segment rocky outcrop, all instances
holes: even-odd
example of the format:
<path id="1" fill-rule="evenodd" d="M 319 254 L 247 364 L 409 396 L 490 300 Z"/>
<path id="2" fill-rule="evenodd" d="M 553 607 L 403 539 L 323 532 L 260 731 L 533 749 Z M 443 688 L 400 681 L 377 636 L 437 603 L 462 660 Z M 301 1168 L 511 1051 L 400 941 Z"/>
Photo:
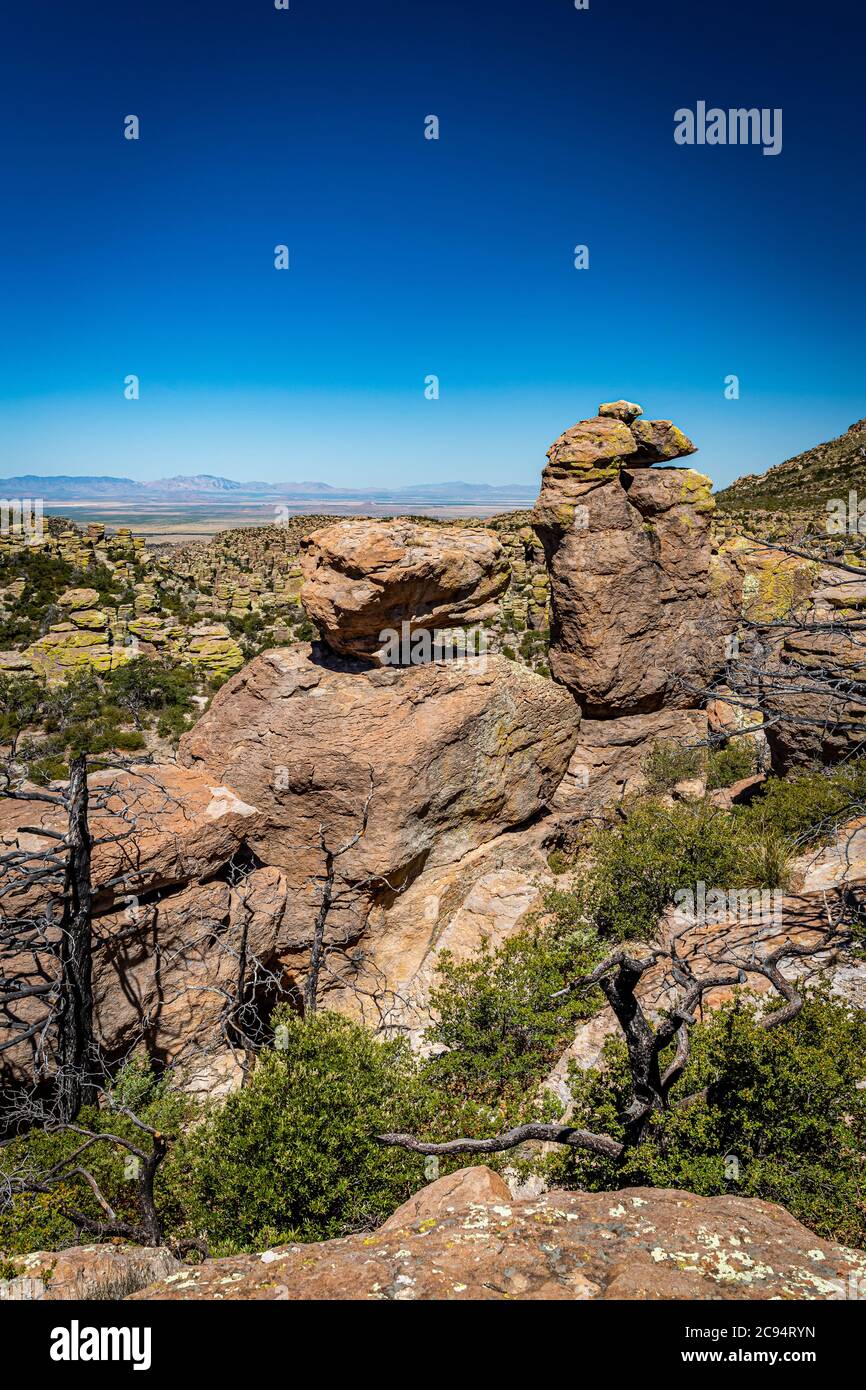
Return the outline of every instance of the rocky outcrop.
<path id="1" fill-rule="evenodd" d="M 145 1247 L 98 1244 L 71 1247 L 60 1251 L 37 1251 L 10 1261 L 17 1271 L 12 1279 L 0 1280 L 0 1301 L 32 1301 L 115 1300 L 122 1299 L 158 1280 L 171 1276 L 181 1269 L 180 1263 L 166 1247 Z"/>
<path id="2" fill-rule="evenodd" d="M 375 661 L 383 645 L 382 631 L 401 633 L 404 623 L 409 633 L 472 624 L 493 616 L 492 603 L 510 582 L 507 559 L 497 536 L 492 531 L 467 529 L 457 531 L 401 520 L 394 522 L 358 521 L 336 525 L 313 533 L 304 541 L 302 600 L 332 651 Z"/>
<path id="3" fill-rule="evenodd" d="M 479 941 L 483 921 L 503 933 L 538 896 L 530 877 L 545 864 L 538 848 L 521 848 L 519 832 L 543 812 L 566 770 L 578 732 L 574 706 L 568 692 L 500 657 L 380 671 L 304 650 L 265 652 L 219 691 L 209 711 L 181 743 L 180 766 L 150 766 L 92 778 L 92 793 L 109 797 L 105 810 L 94 809 L 95 988 L 100 1039 L 109 1056 L 120 1054 L 142 1034 L 163 1057 L 178 1061 L 190 1050 L 225 1046 L 223 1022 L 232 1008 L 240 947 L 262 964 L 255 983 L 263 1017 L 278 999 L 299 999 L 321 896 L 325 850 L 356 841 L 338 863 L 339 890 L 327 923 L 326 946 L 351 947 L 353 980 L 327 977 L 337 1006 L 353 1009 L 354 983 L 376 981 L 389 958 L 398 963 L 387 980 L 389 998 L 410 981 L 419 999 L 428 988 L 435 940 L 454 921 L 453 937 Z M 63 830 L 59 809 L 37 800 L 0 802 L 0 839 L 7 850 L 44 845 L 27 827 Z M 46 907 L 48 892 L 37 884 L 5 899 L 7 910 L 23 915 Z M 0 1058 L 6 1075 L 17 1065 L 14 1053 Z M 526 866 L 521 879 L 512 868 L 518 860 Z"/>
<path id="4" fill-rule="evenodd" d="M 651 463 L 694 453 L 694 445 L 669 422 L 632 422 L 601 416 L 577 424 L 551 446 L 533 519 L 545 543 L 552 582 L 553 624 L 550 658 L 553 675 L 570 688 L 588 719 L 649 713 L 670 705 L 686 707 L 695 700 L 680 681 L 699 682 L 725 659 L 717 623 L 712 622 L 710 595 L 711 543 L 709 521 L 713 506 L 710 481 L 692 470 L 648 468 Z"/>
<path id="5" fill-rule="evenodd" d="M 265 652 L 220 691 L 208 712 L 181 742 L 179 760 L 187 767 L 231 787 L 237 796 L 258 808 L 267 835 L 252 827 L 248 843 L 255 854 L 301 881 L 316 867 L 321 827 L 329 844 L 344 843 L 359 828 L 362 809 L 370 797 L 368 830 L 341 862 L 341 871 L 353 882 L 389 882 L 394 889 L 426 868 L 449 864 L 506 830 L 526 823 L 545 806 L 563 776 L 578 733 L 568 693 L 500 658 L 426 664 L 399 670 L 369 670 L 323 656 L 313 661 L 309 649 Z"/>
<path id="6" fill-rule="evenodd" d="M 213 1260 L 173 1273 L 132 1296 L 132 1300 L 449 1300 L 822 1300 L 846 1297 L 850 1277 L 864 1278 L 866 1255 L 817 1237 L 776 1204 L 728 1196 L 705 1197 L 664 1189 L 634 1188 L 604 1193 L 550 1192 L 541 1197 L 506 1200 L 490 1178 L 470 1181 L 467 1174 L 454 1174 L 435 1183 L 404 1209 L 405 1219 L 399 1227 L 393 1218 L 377 1232 L 309 1245 L 288 1245 L 256 1254 Z M 435 1193 L 449 1184 L 454 1201 Z M 465 1200 L 455 1200 L 465 1186 Z"/>
<path id="7" fill-rule="evenodd" d="M 736 620 L 737 583 L 714 557 L 710 520 L 713 509 L 710 480 L 689 468 L 653 467 L 694 453 L 695 445 L 669 421 L 641 421 L 637 404 L 620 401 L 602 405 L 596 418 L 580 422 L 552 444 L 532 520 L 544 543 L 550 575 L 553 617 L 549 658 L 552 675 L 572 692 L 584 716 L 581 739 L 555 806 L 562 815 L 576 817 L 609 804 L 642 785 L 642 762 L 655 740 L 690 745 L 706 738 L 706 718 L 697 713 L 702 688 L 725 663 L 725 638 Z"/>

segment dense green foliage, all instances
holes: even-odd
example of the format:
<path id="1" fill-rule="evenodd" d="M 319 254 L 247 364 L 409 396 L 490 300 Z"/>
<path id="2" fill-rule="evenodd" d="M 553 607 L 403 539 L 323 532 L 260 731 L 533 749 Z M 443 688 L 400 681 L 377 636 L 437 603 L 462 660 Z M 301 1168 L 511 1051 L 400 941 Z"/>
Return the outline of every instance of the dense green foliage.
<path id="1" fill-rule="evenodd" d="M 142 655 L 104 675 L 90 669 L 77 672 L 59 685 L 49 687 L 35 678 L 0 675 L 0 739 L 9 745 L 13 755 L 26 762 L 32 779 L 41 782 L 66 775 L 69 757 L 85 752 L 94 760 L 121 752 L 132 752 L 146 748 L 145 731 L 153 728 L 160 736 L 176 740 L 189 725 L 194 711 L 195 675 L 185 666 L 170 666 Z"/>
<path id="2" fill-rule="evenodd" d="M 277 1046 L 265 1050 L 249 1086 L 235 1093 L 190 1135 L 187 1145 L 172 1160 L 171 1171 L 181 1180 L 189 1225 L 222 1249 L 240 1244 L 263 1247 L 276 1241 L 320 1239 L 377 1224 L 423 1182 L 423 1158 L 375 1144 L 375 1133 L 413 1128 L 430 1120 L 410 1051 L 404 1040 L 378 1041 L 360 1026 L 332 1013 L 319 1013 L 306 1023 L 286 1012 L 278 1015 Z"/>
<path id="3" fill-rule="evenodd" d="M 569 919 L 570 902 L 563 902 L 554 930 L 536 927 L 515 936 L 494 951 L 485 941 L 471 958 L 457 963 L 448 952 L 440 958 L 438 983 L 430 1002 L 438 1017 L 426 1036 L 437 1052 L 427 1067 L 428 1079 L 452 1093 L 486 1104 L 521 1104 L 572 1037 L 576 1023 L 594 1013 L 597 1003 L 575 993 L 562 1000 L 552 997 L 571 980 L 591 970 L 601 957 L 597 934 Z"/>
<path id="4" fill-rule="evenodd" d="M 146 1151 L 149 1138 L 115 1107 L 123 1105 L 144 1121 L 176 1141 L 191 1112 L 190 1102 L 166 1083 L 157 1081 L 146 1067 L 133 1062 L 124 1069 L 104 1106 L 84 1109 L 76 1122 L 85 1130 L 125 1138 Z M 98 1220 L 102 1214 L 90 1187 L 80 1178 L 72 1176 L 48 1193 L 18 1194 L 9 1205 L 0 1204 L 0 1251 L 11 1257 L 37 1249 L 60 1248 L 76 1240 L 76 1227 L 65 1213 L 71 1206 Z M 120 1145 L 102 1139 L 88 1150 L 86 1164 L 120 1221 L 137 1222 L 139 1215 L 136 1201 L 137 1185 L 129 1166 L 129 1151 Z M 25 1170 L 44 1173 L 76 1151 L 84 1141 L 80 1134 L 36 1129 L 0 1148 L 0 1186 L 3 1173 L 18 1174 Z M 174 1199 L 163 1176 L 157 1186 L 161 1206 L 171 1220 Z"/>
<path id="5" fill-rule="evenodd" d="M 756 767 L 755 748 L 749 737 L 731 738 L 724 746 L 710 750 L 707 763 L 707 787 L 709 791 L 730 787 L 735 783 L 754 775 Z"/>
<path id="6" fill-rule="evenodd" d="M 743 887 L 783 887 L 786 852 L 773 826 L 762 827 L 700 801 L 670 805 L 648 798 L 633 802 L 623 820 L 592 835 L 586 859 L 576 872 L 572 887 L 579 917 L 594 924 L 603 937 L 619 940 L 654 936 L 660 918 L 679 889 L 694 888 L 698 882 L 727 889 Z"/>
<path id="7" fill-rule="evenodd" d="M 803 772 L 784 778 L 770 778 L 759 796 L 738 812 L 738 821 L 760 835 L 768 830 L 785 837 L 793 845 L 803 848 L 830 840 L 839 823 L 863 813 L 866 802 L 866 759 L 859 759 L 836 767 Z"/>
<path id="8" fill-rule="evenodd" d="M 692 1058 L 672 1093 L 673 1109 L 658 1121 L 651 1139 L 632 1151 L 625 1166 L 616 1171 L 610 1163 L 582 1153 L 556 1155 L 549 1166 L 556 1181 L 596 1190 L 642 1183 L 685 1189 L 709 1196 L 727 1192 L 779 1202 L 808 1227 L 831 1239 L 863 1247 L 866 1243 L 866 1092 L 858 1088 L 866 1078 L 866 1016 L 819 993 L 811 996 L 794 1020 L 777 1028 L 761 1029 L 755 1004 L 743 996 L 692 1030 Z M 629 1095 L 625 1045 L 617 1039 L 606 1044 L 606 1071 L 570 1070 L 575 1122 L 620 1138 L 622 1133 L 617 1117 Z M 676 1101 L 706 1091 L 706 1096 L 677 1111 Z M 726 1178 L 726 1158 L 736 1157 L 738 1178 Z"/>

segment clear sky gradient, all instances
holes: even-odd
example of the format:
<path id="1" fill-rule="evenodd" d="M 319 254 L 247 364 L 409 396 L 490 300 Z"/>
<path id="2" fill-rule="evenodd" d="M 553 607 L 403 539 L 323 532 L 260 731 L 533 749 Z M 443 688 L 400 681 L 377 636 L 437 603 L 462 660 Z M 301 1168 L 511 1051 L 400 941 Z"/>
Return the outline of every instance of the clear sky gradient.
<path id="1" fill-rule="evenodd" d="M 721 485 L 837 434 L 866 413 L 863 11 L 848 4 L 739 0 L 713 5 L 592 0 L 584 13 L 569 0 L 293 0 L 287 13 L 268 0 L 85 0 L 74 3 L 4 5 L 0 64 L 2 315 L 0 473 L 108 473 L 143 478 L 198 471 L 278 482 L 315 478 L 339 486 L 395 486 L 408 481 L 536 482 L 549 441 L 604 400 L 623 395 L 682 425 L 702 450 L 695 461 Z M 680 147 L 673 142 L 674 110 L 703 100 L 712 105 L 783 108 L 783 151 L 774 158 L 753 147 Z M 142 122 L 139 142 L 123 139 L 123 118 L 133 112 Z M 273 269 L 275 244 L 290 246 L 291 270 Z M 590 246 L 590 270 L 573 269 L 573 246 Z M 140 376 L 141 400 L 124 400 L 124 377 Z M 441 118 L 440 141 L 423 139 L 427 114 Z M 727 375 L 740 377 L 740 400 L 724 400 Z M 441 399 L 424 399 L 427 375 L 440 377 Z"/>

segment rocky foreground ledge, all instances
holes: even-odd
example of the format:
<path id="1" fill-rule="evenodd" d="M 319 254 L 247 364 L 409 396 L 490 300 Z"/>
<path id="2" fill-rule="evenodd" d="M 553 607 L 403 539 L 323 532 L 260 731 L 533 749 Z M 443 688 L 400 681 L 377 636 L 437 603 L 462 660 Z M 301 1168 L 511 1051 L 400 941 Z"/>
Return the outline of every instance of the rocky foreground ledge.
<path id="1" fill-rule="evenodd" d="M 553 1191 L 537 1198 L 512 1199 L 503 1181 L 488 1169 L 477 1167 L 449 1175 L 421 1191 L 374 1233 L 309 1245 L 297 1245 L 180 1268 L 131 1296 L 140 1300 L 639 1300 L 747 1300 L 751 1299 L 820 1300 L 843 1297 L 866 1278 L 866 1255 L 819 1239 L 776 1204 L 727 1196 L 708 1198 L 671 1190 L 635 1188 L 594 1194 Z"/>

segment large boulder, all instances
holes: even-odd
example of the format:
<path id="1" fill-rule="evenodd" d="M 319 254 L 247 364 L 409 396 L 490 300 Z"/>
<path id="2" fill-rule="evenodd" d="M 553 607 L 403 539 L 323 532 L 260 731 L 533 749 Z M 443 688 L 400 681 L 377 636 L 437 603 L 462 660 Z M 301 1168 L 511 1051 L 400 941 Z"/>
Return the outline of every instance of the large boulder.
<path id="1" fill-rule="evenodd" d="M 702 1197 L 683 1191 L 643 1188 L 594 1193 L 554 1191 L 539 1197 L 507 1201 L 488 1179 L 461 1204 L 420 1202 L 417 1214 L 410 1203 L 402 1227 L 390 1221 L 376 1233 L 213 1260 L 168 1276 L 132 1296 L 132 1300 L 411 1300 L 821 1300 L 844 1297 L 866 1277 L 866 1254 L 818 1237 L 777 1204 L 731 1196 Z"/>
<path id="2" fill-rule="evenodd" d="M 352 881 L 388 881 L 394 888 L 424 868 L 450 863 L 504 831 L 525 823 L 548 803 L 565 771 L 578 734 L 578 715 L 567 692 L 501 657 L 429 664 L 403 669 L 371 669 L 329 658 L 312 660 L 309 647 L 264 652 L 218 692 L 208 712 L 181 741 L 178 760 L 190 770 L 231 787 L 240 799 L 258 808 L 262 822 L 250 825 L 249 846 L 263 862 L 281 867 L 299 882 L 319 866 L 320 830 L 333 847 L 348 841 L 361 826 L 362 810 L 369 797 L 367 831 L 340 861 L 341 874 Z"/>
<path id="3" fill-rule="evenodd" d="M 582 483 L 574 470 L 561 477 L 547 468 L 534 516 L 546 548 L 551 578 L 553 621 L 550 659 L 552 674 L 572 691 L 589 719 L 648 713 L 669 705 L 684 707 L 698 703 L 695 691 L 725 662 L 724 631 L 729 621 L 715 605 L 711 577 L 710 515 L 713 509 L 710 481 L 692 470 L 614 468 L 613 475 Z"/>
<path id="4" fill-rule="evenodd" d="M 340 653 L 377 661 L 383 645 L 382 632 L 414 631 L 468 625 L 493 615 L 492 601 L 509 585 L 508 559 L 496 533 L 484 529 L 435 527 L 401 519 L 392 522 L 361 520 L 339 524 L 316 531 L 304 539 L 302 602 L 330 647 Z"/>

